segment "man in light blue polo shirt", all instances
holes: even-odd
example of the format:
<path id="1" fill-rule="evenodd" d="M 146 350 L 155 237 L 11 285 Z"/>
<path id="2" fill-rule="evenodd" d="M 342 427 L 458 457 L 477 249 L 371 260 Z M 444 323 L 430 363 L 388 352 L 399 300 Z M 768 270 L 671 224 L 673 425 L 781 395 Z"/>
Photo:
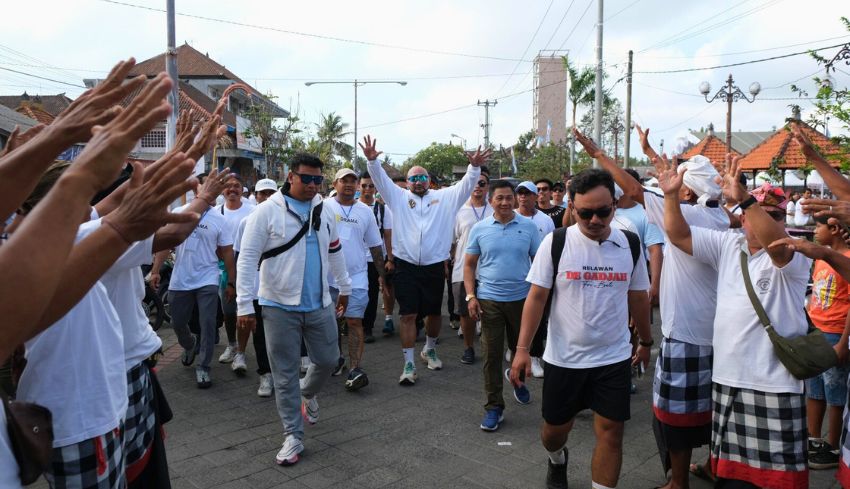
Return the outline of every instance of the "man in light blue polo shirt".
<path id="1" fill-rule="evenodd" d="M 486 414 L 479 428 L 486 431 L 496 431 L 503 420 L 504 402 L 502 394 L 502 358 L 506 335 L 509 348 L 515 350 L 520 327 L 522 310 L 530 285 L 525 279 L 541 240 L 537 227 L 531 220 L 514 212 L 516 197 L 513 187 L 506 181 L 496 181 L 491 184 L 490 203 L 493 209 L 493 216 L 482 220 L 471 228 L 466 250 L 464 269 L 464 283 L 467 291 L 477 291 L 466 296 L 470 316 L 474 320 L 481 318 L 482 332 L 481 341 L 484 354 L 484 376 L 487 399 L 485 406 Z M 525 384 L 514 389 L 514 397 L 520 404 L 528 404 L 532 398 Z"/>

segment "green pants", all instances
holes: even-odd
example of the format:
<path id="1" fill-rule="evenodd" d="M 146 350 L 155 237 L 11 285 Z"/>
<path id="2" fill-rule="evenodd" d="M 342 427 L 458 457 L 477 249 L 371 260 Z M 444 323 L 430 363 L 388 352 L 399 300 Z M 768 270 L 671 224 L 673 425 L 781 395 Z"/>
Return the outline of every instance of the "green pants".
<path id="1" fill-rule="evenodd" d="M 483 353 L 483 368 L 486 398 L 485 409 L 504 408 L 505 404 L 503 396 L 503 359 L 505 342 L 507 338 L 508 349 L 515 352 L 520 328 L 524 299 L 508 302 L 500 302 L 483 299 L 479 299 L 479 303 L 482 310 L 481 321 L 481 341 Z"/>

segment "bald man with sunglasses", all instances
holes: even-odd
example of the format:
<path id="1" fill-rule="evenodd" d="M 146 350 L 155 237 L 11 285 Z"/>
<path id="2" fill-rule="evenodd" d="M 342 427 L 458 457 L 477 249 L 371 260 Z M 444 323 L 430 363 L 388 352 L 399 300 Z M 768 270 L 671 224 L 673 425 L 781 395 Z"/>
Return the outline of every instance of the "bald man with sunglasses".
<path id="1" fill-rule="evenodd" d="M 408 189 L 401 189 L 388 177 L 377 158 L 381 153 L 376 150 L 376 141 L 368 135 L 361 146 L 368 161 L 367 168 L 379 193 L 393 213 L 395 229 L 392 238 L 392 246 L 395 258 L 395 290 L 401 318 L 400 335 L 404 358 L 404 368 L 399 380 L 400 385 L 413 385 L 417 378 L 414 360 L 415 320 L 418 312 L 427 317 L 426 344 L 420 356 L 430 370 L 440 370 L 443 364 L 437 356 L 435 348 L 441 325 L 442 300 L 445 283 L 444 263 L 449 259 L 453 227 L 457 212 L 470 195 L 479 178 L 480 168 L 490 157 L 491 150 L 478 151 L 466 155 L 470 163 L 462 180 L 451 187 L 435 190 L 429 188 L 430 179 L 427 170 L 417 165 L 408 171 Z"/>

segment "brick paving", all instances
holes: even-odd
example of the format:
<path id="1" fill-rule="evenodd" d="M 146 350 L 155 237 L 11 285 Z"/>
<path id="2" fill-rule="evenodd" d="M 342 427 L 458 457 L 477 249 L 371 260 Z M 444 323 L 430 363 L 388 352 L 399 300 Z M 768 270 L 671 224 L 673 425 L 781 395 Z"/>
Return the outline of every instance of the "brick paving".
<path id="1" fill-rule="evenodd" d="M 305 425 L 305 451 L 299 464 L 286 468 L 274 465 L 274 457 L 282 442 L 281 427 L 273 399 L 258 398 L 253 348 L 249 346 L 249 373 L 240 379 L 226 365 L 214 363 L 212 370 L 213 387 L 207 390 L 196 389 L 193 368 L 184 368 L 177 360 L 180 351 L 172 332 L 167 326 L 160 331 L 166 346 L 166 358 L 158 373 L 176 418 L 167 425 L 167 448 L 174 488 L 414 488 L 545 487 L 546 455 L 539 441 L 541 380 L 533 379 L 529 382 L 534 401 L 528 406 L 519 406 L 506 391 L 506 420 L 498 432 L 488 433 L 477 428 L 483 415 L 483 384 L 480 358 L 473 366 L 461 365 L 462 342 L 445 320 L 438 351 L 444 363 L 443 371 L 433 372 L 418 363 L 419 380 L 414 387 L 400 387 L 396 381 L 403 365 L 397 336 L 366 345 L 363 366 L 370 378 L 370 385 L 355 394 L 344 391 L 344 376 L 332 378 L 319 396 L 320 420 L 315 426 Z M 620 488 L 652 488 L 665 483 L 651 427 L 651 370 L 637 382 L 639 392 L 632 397 L 632 419 L 627 423 Z M 570 454 L 569 476 L 571 487 L 590 487 L 590 457 L 594 444 L 590 412 L 581 413 L 568 443 Z M 831 471 L 811 472 L 811 488 L 838 487 Z M 704 489 L 712 486 L 692 477 L 691 488 Z M 693 460 L 705 460 L 707 449 L 696 450 Z M 216 347 L 216 357 L 224 349 L 224 342 Z M 654 325 L 656 339 L 660 336 L 658 325 Z"/>

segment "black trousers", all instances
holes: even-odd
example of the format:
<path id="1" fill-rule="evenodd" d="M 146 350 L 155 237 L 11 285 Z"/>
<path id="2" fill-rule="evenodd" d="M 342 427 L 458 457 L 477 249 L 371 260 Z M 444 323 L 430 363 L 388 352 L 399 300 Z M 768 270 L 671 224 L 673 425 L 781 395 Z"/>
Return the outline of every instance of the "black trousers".
<path id="1" fill-rule="evenodd" d="M 368 336 L 372 334 L 377 313 L 379 290 L 379 276 L 373 262 L 368 262 L 367 272 L 368 276 L 368 301 L 366 309 L 364 313 L 363 322 L 364 335 Z"/>
<path id="2" fill-rule="evenodd" d="M 256 328 L 252 335 L 257 361 L 258 367 L 256 372 L 259 376 L 271 372 L 268 357 L 265 339 L 264 322 L 263 323 L 262 309 L 257 300 L 253 300 L 253 305 L 255 313 L 256 323 Z"/>

